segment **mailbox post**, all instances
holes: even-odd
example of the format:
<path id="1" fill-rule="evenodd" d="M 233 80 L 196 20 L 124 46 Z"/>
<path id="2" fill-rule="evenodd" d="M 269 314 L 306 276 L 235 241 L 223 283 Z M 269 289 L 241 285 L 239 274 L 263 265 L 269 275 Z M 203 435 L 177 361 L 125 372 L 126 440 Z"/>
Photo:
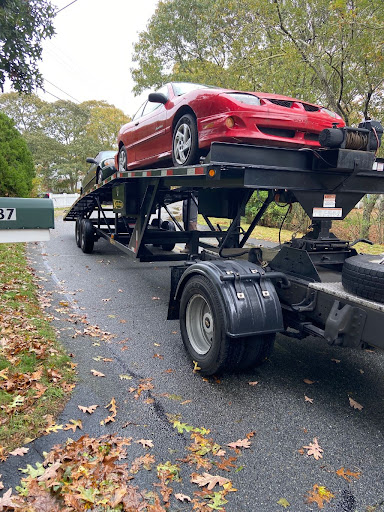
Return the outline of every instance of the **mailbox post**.
<path id="1" fill-rule="evenodd" d="M 52 199 L 0 197 L 0 243 L 26 242 L 39 241 L 47 241 L 50 237 L 49 229 L 54 228 L 54 208 Z"/>

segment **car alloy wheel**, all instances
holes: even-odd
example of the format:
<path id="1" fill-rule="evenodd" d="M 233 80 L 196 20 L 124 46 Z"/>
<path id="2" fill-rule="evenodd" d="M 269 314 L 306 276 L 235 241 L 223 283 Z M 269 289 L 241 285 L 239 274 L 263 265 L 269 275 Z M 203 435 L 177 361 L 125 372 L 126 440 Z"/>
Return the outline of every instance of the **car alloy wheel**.
<path id="1" fill-rule="evenodd" d="M 176 162 L 181 165 L 185 163 L 188 158 L 191 150 L 191 140 L 192 138 L 190 128 L 187 124 L 183 124 L 179 126 L 179 127 L 175 135 L 174 150 Z"/>
<path id="2" fill-rule="evenodd" d="M 172 156 L 174 165 L 192 165 L 197 164 L 199 159 L 198 138 L 197 126 L 195 118 L 190 114 L 185 114 L 178 122 L 173 133 Z"/>
<path id="3" fill-rule="evenodd" d="M 119 172 L 125 172 L 127 169 L 127 154 L 126 150 L 124 146 L 122 146 L 119 151 L 118 158 L 118 168 Z"/>

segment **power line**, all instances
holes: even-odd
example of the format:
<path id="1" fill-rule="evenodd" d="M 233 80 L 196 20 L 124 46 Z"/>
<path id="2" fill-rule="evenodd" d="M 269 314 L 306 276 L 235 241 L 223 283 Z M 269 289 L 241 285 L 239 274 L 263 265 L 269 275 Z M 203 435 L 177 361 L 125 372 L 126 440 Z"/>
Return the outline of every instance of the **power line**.
<path id="1" fill-rule="evenodd" d="M 55 14 L 57 15 L 59 13 L 63 10 L 65 9 L 76 2 L 78 1 L 76 0 L 74 0 L 62 8 L 57 11 L 56 12 Z"/>
<path id="2" fill-rule="evenodd" d="M 64 101 L 66 101 L 61 99 L 63 98 L 60 98 L 52 93 L 46 90 L 44 90 L 44 93 L 48 94 L 54 97 L 59 100 Z"/>
<path id="3" fill-rule="evenodd" d="M 48 83 L 60 91 L 68 96 L 74 100 L 79 103 L 82 103 L 71 95 L 60 88 L 45 78 L 44 77 L 44 81 Z"/>

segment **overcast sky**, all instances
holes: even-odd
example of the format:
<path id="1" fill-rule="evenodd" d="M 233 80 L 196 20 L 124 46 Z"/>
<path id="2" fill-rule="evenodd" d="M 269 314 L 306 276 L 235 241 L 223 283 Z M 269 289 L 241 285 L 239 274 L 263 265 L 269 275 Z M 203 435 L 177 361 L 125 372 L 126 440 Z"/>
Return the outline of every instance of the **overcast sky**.
<path id="1" fill-rule="evenodd" d="M 40 64 L 40 70 L 46 80 L 44 88 L 52 94 L 38 94 L 47 101 L 55 101 L 54 95 L 61 99 L 84 101 L 89 100 L 104 100 L 123 110 L 127 114 L 132 116 L 143 101 L 143 95 L 136 99 L 131 91 L 134 85 L 130 73 L 133 45 L 138 39 L 138 33 L 145 29 L 150 18 L 155 12 L 158 0 L 75 0 L 75 2 L 59 12 L 54 20 L 56 35 L 44 43 L 43 60 Z M 74 0 L 52 0 L 59 10 Z"/>

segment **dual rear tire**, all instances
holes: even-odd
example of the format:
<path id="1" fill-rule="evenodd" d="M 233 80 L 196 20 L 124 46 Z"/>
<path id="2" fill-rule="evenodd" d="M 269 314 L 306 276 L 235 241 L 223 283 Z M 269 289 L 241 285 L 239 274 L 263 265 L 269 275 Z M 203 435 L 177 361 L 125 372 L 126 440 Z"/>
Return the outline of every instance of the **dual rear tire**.
<path id="1" fill-rule="evenodd" d="M 78 217 L 75 224 L 75 238 L 77 246 L 82 249 L 83 252 L 88 254 L 93 252 L 94 245 L 95 239 L 95 233 L 93 224 L 90 220 Z"/>
<path id="2" fill-rule="evenodd" d="M 195 275 L 187 282 L 183 291 L 180 303 L 180 324 L 182 339 L 185 347 L 191 358 L 196 364 L 203 375 L 219 374 L 223 371 L 243 371 L 261 364 L 272 352 L 275 337 L 275 333 L 232 339 L 226 333 L 226 315 L 224 306 L 216 288 L 206 276 Z"/>

